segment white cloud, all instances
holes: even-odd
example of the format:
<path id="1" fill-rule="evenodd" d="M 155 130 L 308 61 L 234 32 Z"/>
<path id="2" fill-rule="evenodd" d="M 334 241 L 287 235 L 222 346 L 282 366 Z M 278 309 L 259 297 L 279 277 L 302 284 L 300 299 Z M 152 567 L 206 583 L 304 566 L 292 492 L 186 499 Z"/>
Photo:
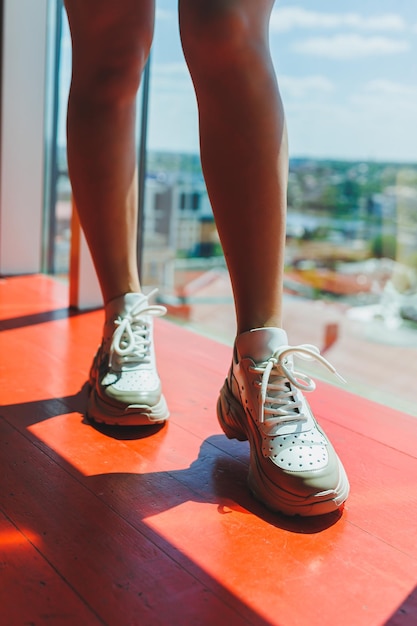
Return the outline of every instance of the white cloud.
<path id="1" fill-rule="evenodd" d="M 284 7 L 274 9 L 272 13 L 270 23 L 272 32 L 282 32 L 291 30 L 294 28 L 306 28 L 329 27 L 334 27 L 338 25 L 338 15 L 325 14 L 306 10 L 300 7 Z"/>
<path id="2" fill-rule="evenodd" d="M 333 91 L 334 85 L 327 77 L 319 75 L 313 75 L 302 77 L 298 77 L 283 75 L 279 75 L 279 81 L 280 87 L 286 98 L 303 98 L 307 95 L 326 93 Z"/>
<path id="3" fill-rule="evenodd" d="M 365 92 L 376 96 L 395 97 L 414 98 L 413 104 L 415 107 L 415 102 L 417 98 L 417 85 L 412 85 L 393 81 L 384 79 L 374 79 L 365 85 L 364 90 Z"/>
<path id="4" fill-rule="evenodd" d="M 415 129 L 415 124 L 405 124 L 408 115 L 414 117 L 415 115 L 415 103 L 417 99 L 417 85 L 392 81 L 384 79 L 375 79 L 365 84 L 361 90 L 351 96 L 350 101 L 352 105 L 374 111 L 374 116 L 385 114 L 387 119 L 391 118 L 391 124 L 401 124 L 406 127 L 409 136 L 413 135 L 413 141 L 417 144 L 417 132 Z"/>
<path id="5" fill-rule="evenodd" d="M 391 81 L 384 79 L 374 79 L 363 86 L 361 90 L 353 94 L 347 103 L 353 117 L 356 121 L 357 127 L 363 132 L 360 140 L 364 145 L 368 144 L 370 155 L 372 150 L 377 158 L 383 158 L 395 160 L 406 160 L 415 161 L 417 157 L 417 131 L 415 125 L 415 104 L 417 96 L 417 86 L 410 84 Z"/>
<path id="6" fill-rule="evenodd" d="M 156 8 L 156 19 L 159 20 L 168 20 L 177 19 L 177 15 L 178 14 L 173 11 L 165 9 L 160 8 Z"/>
<path id="7" fill-rule="evenodd" d="M 290 152 L 292 156 L 307 156 L 329 158 L 371 159 L 393 161 L 404 161 L 417 162 L 417 138 L 415 129 L 415 106 L 410 104 L 408 108 L 405 101 L 403 108 L 393 107 L 393 100 L 370 95 L 362 92 L 346 99 L 344 102 L 307 100 L 287 102 L 286 110 L 289 133 Z"/>
<path id="8" fill-rule="evenodd" d="M 407 25 L 402 16 L 392 13 L 381 14 L 368 17 L 357 13 L 327 13 L 307 10 L 301 7 L 283 7 L 274 9 L 271 16 L 271 28 L 272 32 L 285 32 L 296 28 L 313 29 L 325 29 L 348 28 L 359 30 L 400 32 L 407 29 Z"/>
<path id="9" fill-rule="evenodd" d="M 177 61 L 179 62 L 161 63 L 155 64 L 153 67 L 153 73 L 158 76 L 181 77 L 188 76 L 188 70 L 185 62 Z"/>
<path id="10" fill-rule="evenodd" d="M 150 149 L 184 152 L 198 152 L 199 147 L 198 120 L 196 101 L 192 84 L 186 64 L 183 62 L 155 63 L 152 68 L 151 77 L 150 111 L 148 141 Z"/>
<path id="11" fill-rule="evenodd" d="M 407 30 L 407 25 L 403 17 L 399 15 L 393 14 L 382 14 L 382 15 L 370 17 L 363 22 L 362 27 L 366 29 L 383 31 L 394 31 L 399 32 Z"/>
<path id="12" fill-rule="evenodd" d="M 193 90 L 190 76 L 185 62 L 173 62 L 171 63 L 155 64 L 152 68 L 151 78 L 152 84 L 152 89 L 156 92 L 170 92 L 175 93 L 180 91 L 184 91 L 188 97 Z"/>
<path id="13" fill-rule="evenodd" d="M 375 36 L 370 37 L 356 34 L 348 34 L 346 35 L 336 35 L 328 37 L 317 37 L 311 38 L 301 41 L 295 42 L 292 47 L 295 52 L 334 59 L 347 59 L 358 58 L 368 56 L 375 56 L 396 54 L 405 52 L 410 49 L 410 45 L 407 41 L 385 37 Z"/>

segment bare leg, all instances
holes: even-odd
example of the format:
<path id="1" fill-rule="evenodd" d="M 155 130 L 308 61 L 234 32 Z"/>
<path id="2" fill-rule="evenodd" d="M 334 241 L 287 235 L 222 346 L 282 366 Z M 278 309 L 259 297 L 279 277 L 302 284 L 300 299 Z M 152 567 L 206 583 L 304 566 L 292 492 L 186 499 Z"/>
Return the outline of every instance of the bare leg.
<path id="1" fill-rule="evenodd" d="M 152 40 L 154 16 L 154 0 L 65 0 L 73 42 L 73 73 L 68 110 L 68 161 L 75 202 L 97 272 L 105 303 L 125 293 L 140 291 L 136 257 L 137 205 L 135 137 L 135 101 L 141 75 Z"/>
<path id="2" fill-rule="evenodd" d="M 152 334 L 152 318 L 165 312 L 163 307 L 150 305 L 146 296 L 140 293 L 136 251 L 137 231 L 137 199 L 135 133 L 136 95 L 153 36 L 154 16 L 154 0 L 65 0 L 73 41 L 73 72 L 68 111 L 68 162 L 74 197 L 84 232 L 90 248 L 102 291 L 105 305 L 105 320 L 102 342 L 93 361 L 89 376 L 90 390 L 86 411 L 88 418 L 101 423 L 124 425 L 146 425 L 163 423 L 169 415 L 156 366 Z"/>
<path id="3" fill-rule="evenodd" d="M 233 287 L 237 314 L 238 334 L 253 328 L 281 325 L 281 309 L 285 228 L 287 173 L 287 145 L 284 115 L 268 48 L 268 21 L 274 2 L 269 0 L 180 0 L 180 16 L 183 47 L 195 86 L 199 108 L 202 165 Z"/>
<path id="4" fill-rule="evenodd" d="M 281 310 L 287 179 L 287 145 L 283 112 L 268 49 L 268 22 L 274 0 L 181 0 L 182 41 L 194 83 L 199 104 L 202 160 L 206 181 L 231 277 L 235 299 L 238 326 L 231 367 L 220 393 L 217 410 L 220 425 L 229 438 L 248 439 L 250 447 L 249 486 L 254 495 L 271 509 L 291 515 L 319 515 L 339 510 L 348 495 L 349 483 L 340 460 L 303 399 L 302 390 L 315 388 L 312 380 L 301 373 L 294 374 L 292 367 L 293 353 L 316 358 L 333 371 L 332 366 L 314 349 L 305 346 L 289 347 L 285 331 L 281 327 Z"/>

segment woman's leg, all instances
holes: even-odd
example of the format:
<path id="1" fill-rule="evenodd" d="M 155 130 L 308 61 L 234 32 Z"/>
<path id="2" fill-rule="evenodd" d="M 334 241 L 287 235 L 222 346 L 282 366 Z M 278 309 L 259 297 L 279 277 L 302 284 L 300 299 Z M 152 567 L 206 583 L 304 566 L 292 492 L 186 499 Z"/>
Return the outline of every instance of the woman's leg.
<path id="1" fill-rule="evenodd" d="M 150 306 L 146 297 L 140 293 L 137 265 L 137 201 L 135 127 L 136 96 L 142 72 L 151 44 L 154 20 L 154 0 L 65 0 L 73 43 L 73 71 L 68 110 L 68 154 L 69 170 L 75 202 L 102 289 L 106 315 L 102 343 L 95 357 L 90 373 L 90 393 L 86 414 L 92 419 L 110 424 L 145 425 L 164 422 L 168 413 L 155 363 L 152 336 L 152 317 L 163 313 L 163 307 Z"/>
<path id="2" fill-rule="evenodd" d="M 220 394 L 218 405 L 219 422 L 228 438 L 249 439 L 251 451 L 248 483 L 253 493 L 271 509 L 293 515 L 317 515 L 334 511 L 341 507 L 348 494 L 349 486 L 342 464 L 326 436 L 317 424 L 301 392 L 315 387 L 310 377 L 294 372 L 292 361 L 294 354 L 317 359 L 330 368 L 330 364 L 309 346 L 290 347 L 285 332 L 280 328 L 285 234 L 287 171 L 287 147 L 284 117 L 268 47 L 268 24 L 274 0 L 180 0 L 182 41 L 194 83 L 199 107 L 202 163 L 207 186 L 231 278 L 236 306 L 238 335 L 234 346 L 232 366 Z"/>
<path id="3" fill-rule="evenodd" d="M 198 101 L 200 118 L 201 156 L 205 178 L 233 287 L 237 315 L 238 333 L 257 327 L 281 325 L 281 299 L 284 252 L 287 178 L 287 145 L 284 115 L 268 45 L 268 24 L 274 0 L 180 0 L 180 16 L 183 47 L 195 86 Z"/>
<path id="4" fill-rule="evenodd" d="M 154 14 L 154 0 L 65 0 L 73 43 L 73 70 L 68 109 L 68 160 L 74 198 L 84 232 L 95 264 L 105 303 L 125 293 L 140 291 L 137 267 L 136 248 L 137 226 L 137 200 L 135 130 L 136 96 L 142 71 L 148 55 L 153 34 Z"/>

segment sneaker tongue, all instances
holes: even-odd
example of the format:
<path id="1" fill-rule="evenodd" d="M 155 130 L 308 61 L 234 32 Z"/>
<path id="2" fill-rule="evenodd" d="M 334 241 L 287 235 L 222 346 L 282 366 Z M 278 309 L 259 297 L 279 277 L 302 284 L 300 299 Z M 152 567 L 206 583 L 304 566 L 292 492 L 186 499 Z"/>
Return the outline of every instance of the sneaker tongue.
<path id="1" fill-rule="evenodd" d="M 128 314 L 131 310 L 138 302 L 143 301 L 147 299 L 144 294 L 136 293 L 127 293 L 110 301 L 105 307 L 106 317 L 106 322 L 111 322 L 119 316 L 123 317 L 124 315 Z"/>
<path id="2" fill-rule="evenodd" d="M 243 333 L 236 338 L 236 348 L 240 359 L 250 357 L 254 362 L 259 363 L 264 361 L 271 357 L 274 352 L 282 345 L 287 345 L 288 341 L 287 335 L 285 331 L 279 328 L 259 328 Z"/>

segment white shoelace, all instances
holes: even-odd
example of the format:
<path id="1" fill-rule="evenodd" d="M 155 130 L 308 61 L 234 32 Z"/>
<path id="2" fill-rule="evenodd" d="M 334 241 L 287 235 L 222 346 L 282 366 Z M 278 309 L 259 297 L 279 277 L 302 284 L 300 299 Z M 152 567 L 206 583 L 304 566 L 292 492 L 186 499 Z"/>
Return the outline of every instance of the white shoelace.
<path id="1" fill-rule="evenodd" d="M 266 363 L 251 367 L 251 371 L 262 375 L 262 380 L 257 383 L 261 388 L 260 399 L 260 422 L 273 426 L 285 422 L 304 421 L 308 418 L 302 412 L 302 401 L 297 398 L 297 389 L 304 391 L 314 391 L 316 384 L 308 375 L 293 370 L 292 362 L 286 357 L 293 354 L 307 360 L 317 360 L 342 381 L 346 382 L 344 378 L 340 375 L 327 359 L 321 355 L 319 349 L 312 345 L 304 344 L 297 346 L 281 346 Z"/>
<path id="2" fill-rule="evenodd" d="M 136 364 L 145 363 L 150 361 L 150 327 L 144 316 L 163 316 L 166 312 L 166 307 L 158 305 L 150 305 L 148 299 L 158 291 L 154 290 L 143 300 L 134 305 L 129 313 L 114 321 L 117 327 L 113 335 L 110 350 L 110 355 L 109 364 L 111 368 L 113 364 L 120 368 L 123 364 Z"/>

